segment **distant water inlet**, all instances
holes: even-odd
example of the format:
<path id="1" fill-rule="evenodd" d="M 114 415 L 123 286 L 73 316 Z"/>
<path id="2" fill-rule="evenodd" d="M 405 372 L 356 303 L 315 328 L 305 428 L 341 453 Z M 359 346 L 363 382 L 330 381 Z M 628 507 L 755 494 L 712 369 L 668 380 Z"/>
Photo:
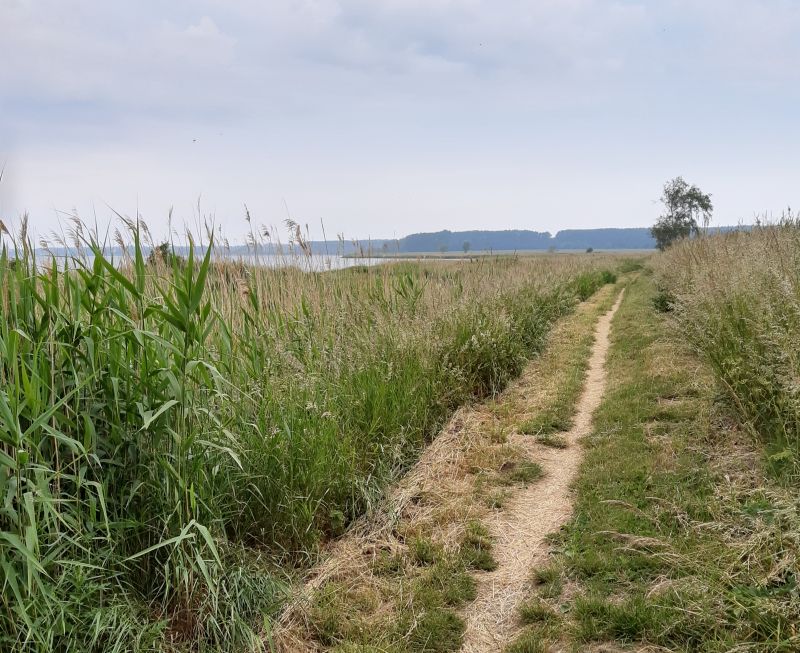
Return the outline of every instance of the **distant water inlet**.
<path id="1" fill-rule="evenodd" d="M 317 272 L 363 266 L 371 266 L 386 262 L 386 258 L 356 258 L 323 254 L 302 255 L 292 254 L 262 254 L 231 252 L 218 250 L 213 252 L 212 259 L 221 262 L 241 263 L 248 265 L 272 268 L 294 267 L 311 272 Z M 93 254 L 73 252 L 68 253 L 58 252 L 38 251 L 37 262 L 39 267 L 49 267 L 54 261 L 59 269 L 81 265 L 91 266 L 95 258 Z M 115 250 L 106 254 L 118 267 L 130 259 L 124 252 Z M 176 254 L 180 256 L 180 251 L 176 249 Z"/>

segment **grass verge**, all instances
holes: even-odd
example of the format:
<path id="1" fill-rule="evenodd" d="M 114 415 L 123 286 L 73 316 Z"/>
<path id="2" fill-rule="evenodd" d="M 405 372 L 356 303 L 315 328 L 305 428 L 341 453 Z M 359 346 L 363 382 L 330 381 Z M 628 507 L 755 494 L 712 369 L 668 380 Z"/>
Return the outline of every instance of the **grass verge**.
<path id="1" fill-rule="evenodd" d="M 652 306 L 657 291 L 650 275 L 644 274 L 631 284 L 615 319 L 608 361 L 607 393 L 595 417 L 595 432 L 585 443 L 586 455 L 578 482 L 575 517 L 553 540 L 557 553 L 552 566 L 534 571 L 533 615 L 546 614 L 548 618 L 531 624 L 530 603 L 521 616 L 530 624 L 508 651 L 545 650 L 556 642 L 580 651 L 601 644 L 662 647 L 675 651 L 798 651 L 800 611 L 796 574 L 800 525 L 796 499 L 765 477 L 759 447 L 735 427 L 725 404 L 719 401 L 712 374 L 673 333 L 672 322 Z"/>

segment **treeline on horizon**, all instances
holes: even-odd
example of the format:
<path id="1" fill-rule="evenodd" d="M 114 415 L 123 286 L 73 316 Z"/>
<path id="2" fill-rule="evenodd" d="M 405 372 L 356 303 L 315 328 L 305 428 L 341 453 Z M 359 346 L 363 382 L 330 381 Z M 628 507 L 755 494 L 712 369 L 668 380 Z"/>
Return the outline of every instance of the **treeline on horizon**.
<path id="1" fill-rule="evenodd" d="M 447 230 L 431 233 L 415 233 L 397 241 L 400 252 L 457 251 L 487 251 L 491 250 L 502 251 L 527 250 L 572 249 L 651 249 L 656 246 L 648 228 L 603 228 L 601 229 L 582 229 L 562 230 L 553 235 L 549 232 L 542 232 L 527 230 L 495 230 L 451 231 Z"/>
<path id="2" fill-rule="evenodd" d="M 362 250 L 377 252 L 383 251 L 404 253 L 427 252 L 487 251 L 570 250 L 585 250 L 590 248 L 598 250 L 655 249 L 656 243 L 648 227 L 637 228 L 616 228 L 570 229 L 562 230 L 553 235 L 549 232 L 541 232 L 529 230 L 488 230 L 454 231 L 446 230 L 428 233 L 415 233 L 397 240 L 373 240 L 367 243 L 358 243 Z M 713 233 L 733 231 L 739 229 L 749 230 L 750 226 L 723 226 L 708 230 Z M 312 243 L 317 247 L 323 243 Z"/>
<path id="3" fill-rule="evenodd" d="M 445 230 L 427 233 L 414 233 L 398 239 L 381 239 L 347 240 L 341 237 L 337 240 L 318 241 L 303 239 L 302 247 L 294 235 L 285 242 L 278 240 L 261 241 L 256 244 L 221 246 L 221 249 L 233 256 L 259 254 L 269 255 L 282 254 L 291 256 L 305 254 L 351 256 L 378 256 L 398 254 L 433 253 L 535 251 L 594 250 L 650 250 L 657 246 L 649 228 L 637 228 L 564 229 L 553 235 L 549 232 L 541 232 L 529 230 L 485 230 L 455 231 Z M 713 233 L 752 229 L 748 225 L 716 227 L 708 230 Z M 71 253 L 71 248 L 58 247 L 49 250 L 59 255 Z M 174 252 L 182 254 L 189 248 L 173 242 Z M 112 255 L 117 248 L 113 247 L 105 250 Z"/>
<path id="4" fill-rule="evenodd" d="M 601 250 L 655 249 L 655 241 L 650 234 L 649 228 L 564 229 L 554 234 L 530 230 L 497 230 L 443 231 L 424 233 L 413 233 L 398 239 L 373 239 L 357 241 L 310 241 L 312 251 L 317 254 L 374 255 L 425 253 L 512 251 L 585 250 L 589 248 Z"/>

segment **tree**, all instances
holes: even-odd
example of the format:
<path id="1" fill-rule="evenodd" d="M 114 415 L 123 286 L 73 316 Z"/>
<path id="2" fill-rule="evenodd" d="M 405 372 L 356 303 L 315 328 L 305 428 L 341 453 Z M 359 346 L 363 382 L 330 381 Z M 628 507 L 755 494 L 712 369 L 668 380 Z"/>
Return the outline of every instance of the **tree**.
<path id="1" fill-rule="evenodd" d="M 462 248 L 465 254 L 466 254 L 470 251 L 471 247 L 471 245 L 469 241 L 464 241 L 462 245 Z"/>
<path id="2" fill-rule="evenodd" d="M 592 253 L 594 251 L 593 247 L 589 247 L 586 249 L 586 253 Z"/>
<path id="3" fill-rule="evenodd" d="M 662 251 L 677 240 L 695 235 L 701 231 L 697 220 L 702 220 L 703 228 L 707 228 L 713 209 L 710 195 L 702 193 L 698 187 L 687 183 L 683 178 L 679 176 L 666 183 L 663 190 L 661 201 L 666 210 L 651 229 L 651 234 L 655 238 L 657 248 Z"/>

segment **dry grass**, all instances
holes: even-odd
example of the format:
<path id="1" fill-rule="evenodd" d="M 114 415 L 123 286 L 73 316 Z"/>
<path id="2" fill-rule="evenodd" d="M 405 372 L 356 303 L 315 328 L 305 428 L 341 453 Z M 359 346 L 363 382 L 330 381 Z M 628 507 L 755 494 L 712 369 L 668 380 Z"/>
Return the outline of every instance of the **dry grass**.
<path id="1" fill-rule="evenodd" d="M 797 391 L 797 381 L 800 377 L 800 231 L 795 216 L 788 215 L 780 225 L 755 228 L 752 232 L 738 232 L 682 242 L 654 259 L 665 305 L 672 309 L 678 326 L 710 365 L 743 426 L 765 443 L 773 472 L 795 475 L 800 467 L 800 401 Z"/>

